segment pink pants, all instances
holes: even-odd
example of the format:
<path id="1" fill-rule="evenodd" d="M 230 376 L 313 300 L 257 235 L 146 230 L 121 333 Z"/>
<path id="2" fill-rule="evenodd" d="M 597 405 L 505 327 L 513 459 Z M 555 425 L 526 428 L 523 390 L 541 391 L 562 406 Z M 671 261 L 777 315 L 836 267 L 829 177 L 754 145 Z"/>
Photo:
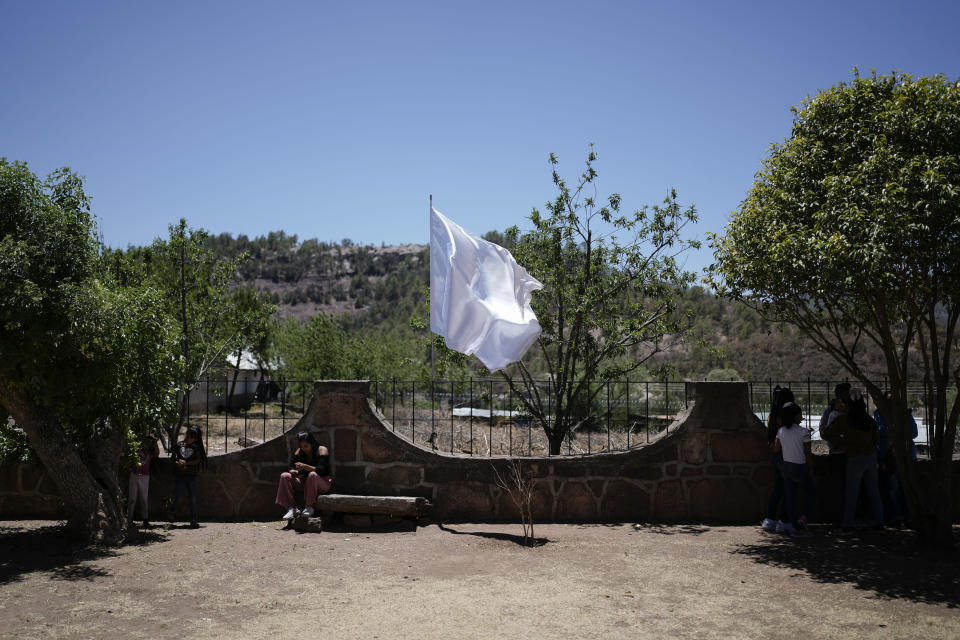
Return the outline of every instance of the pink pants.
<path id="1" fill-rule="evenodd" d="M 312 506 L 315 502 L 318 493 L 326 493 L 330 489 L 332 478 L 328 477 L 321 477 L 315 472 L 309 472 L 304 485 L 304 481 L 299 476 L 295 477 L 288 472 L 284 472 L 281 476 L 276 499 L 276 504 L 288 509 L 296 506 L 293 494 L 295 490 L 304 490 L 305 506 Z"/>

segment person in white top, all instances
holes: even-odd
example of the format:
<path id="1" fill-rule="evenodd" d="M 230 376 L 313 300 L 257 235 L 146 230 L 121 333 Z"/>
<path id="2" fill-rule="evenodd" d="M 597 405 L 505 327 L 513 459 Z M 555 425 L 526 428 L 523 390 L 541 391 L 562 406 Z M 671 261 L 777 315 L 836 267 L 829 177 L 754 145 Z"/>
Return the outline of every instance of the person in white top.
<path id="1" fill-rule="evenodd" d="M 783 458 L 782 471 L 784 480 L 788 517 L 792 526 L 785 529 L 794 537 L 804 537 L 810 535 L 807 525 L 807 515 L 798 515 L 797 500 L 797 486 L 802 486 L 806 493 L 806 512 L 812 514 L 816 505 L 816 489 L 807 463 L 811 454 L 810 431 L 800 425 L 802 418 L 802 409 L 794 403 L 786 403 L 781 412 L 783 425 L 778 430 L 775 443 L 775 450 L 782 452 Z"/>

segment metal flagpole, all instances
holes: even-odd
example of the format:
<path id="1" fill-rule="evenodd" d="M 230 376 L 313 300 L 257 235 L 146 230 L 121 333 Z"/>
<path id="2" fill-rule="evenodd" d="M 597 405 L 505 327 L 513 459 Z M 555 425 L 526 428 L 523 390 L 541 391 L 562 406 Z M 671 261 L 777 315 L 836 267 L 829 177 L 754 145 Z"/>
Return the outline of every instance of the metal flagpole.
<path id="1" fill-rule="evenodd" d="M 436 373 L 434 353 L 434 336 L 431 328 L 430 335 L 430 354 L 431 368 L 432 378 L 436 380 Z M 429 196 L 430 214 L 432 218 L 433 207 L 432 204 L 432 193 Z M 429 311 L 428 309 L 428 323 L 429 321 Z M 433 302 L 431 299 L 431 306 Z"/>

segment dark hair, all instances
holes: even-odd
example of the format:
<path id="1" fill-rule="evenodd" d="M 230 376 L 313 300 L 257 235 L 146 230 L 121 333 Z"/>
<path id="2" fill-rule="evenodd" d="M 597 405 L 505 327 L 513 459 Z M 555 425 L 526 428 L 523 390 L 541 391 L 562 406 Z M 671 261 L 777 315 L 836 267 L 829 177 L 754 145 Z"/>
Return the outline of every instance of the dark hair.
<path id="1" fill-rule="evenodd" d="M 877 429 L 877 423 L 867 412 L 865 399 L 861 397 L 856 400 L 849 403 L 848 412 L 848 423 L 857 430 L 869 432 Z"/>
<path id="2" fill-rule="evenodd" d="M 186 430 L 186 434 L 194 436 L 196 451 L 200 461 L 200 468 L 207 468 L 207 455 L 204 447 L 202 433 L 202 428 L 196 424 L 190 424 Z"/>
<path id="3" fill-rule="evenodd" d="M 851 384 L 847 382 L 843 382 L 836 385 L 834 389 L 834 397 L 846 397 L 851 389 Z"/>
<path id="4" fill-rule="evenodd" d="M 310 454 L 311 460 L 311 465 L 315 466 L 316 462 L 320 456 L 318 449 L 320 445 L 313 434 L 311 432 L 303 431 L 297 434 L 298 443 L 306 441 L 311 444 L 311 450 Z"/>
<path id="5" fill-rule="evenodd" d="M 768 418 L 767 431 L 768 442 L 771 443 L 775 440 L 777 431 L 782 424 L 781 410 L 788 403 L 792 403 L 794 399 L 794 394 L 790 388 L 777 386 L 773 389 L 771 408 Z"/>
<path id="6" fill-rule="evenodd" d="M 802 415 L 802 408 L 798 405 L 788 401 L 781 409 L 781 414 L 782 426 L 788 428 L 792 428 L 793 425 L 799 423 L 799 419 Z"/>

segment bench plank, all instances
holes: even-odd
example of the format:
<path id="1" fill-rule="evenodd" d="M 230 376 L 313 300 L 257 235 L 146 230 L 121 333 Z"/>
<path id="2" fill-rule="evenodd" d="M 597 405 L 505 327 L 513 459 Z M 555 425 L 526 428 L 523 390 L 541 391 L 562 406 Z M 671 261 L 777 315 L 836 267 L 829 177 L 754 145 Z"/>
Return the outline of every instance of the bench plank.
<path id="1" fill-rule="evenodd" d="M 318 511 L 330 511 L 350 513 L 383 514 L 398 516 L 418 516 L 428 509 L 429 502 L 422 497 L 384 496 L 359 496 L 336 494 L 318 495 L 315 506 Z"/>

